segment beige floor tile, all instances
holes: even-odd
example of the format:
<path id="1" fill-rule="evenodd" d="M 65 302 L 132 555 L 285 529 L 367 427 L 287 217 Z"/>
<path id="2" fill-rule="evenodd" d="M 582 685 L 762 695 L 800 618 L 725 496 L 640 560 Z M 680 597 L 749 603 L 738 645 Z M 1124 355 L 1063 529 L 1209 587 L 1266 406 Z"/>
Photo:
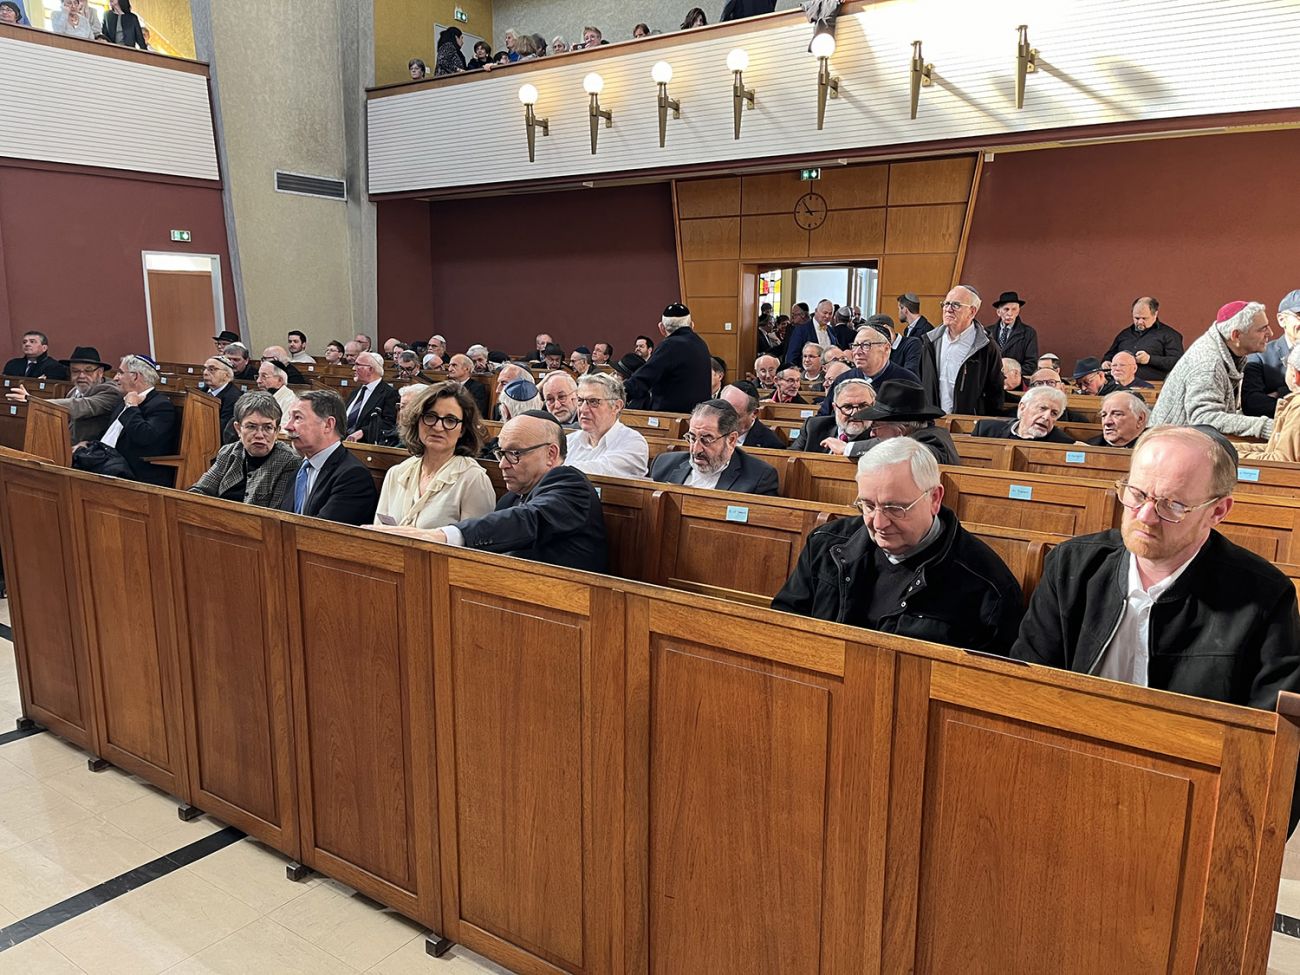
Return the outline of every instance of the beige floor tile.
<path id="1" fill-rule="evenodd" d="M 78 766 L 84 769 L 90 755 L 49 733 L 42 733 L 18 740 L 0 747 L 0 757 L 18 766 L 40 780 Z"/>
<path id="2" fill-rule="evenodd" d="M 376 965 L 367 970 L 367 975 L 513 975 L 509 970 L 496 964 L 460 945 L 455 946 L 443 957 L 435 960 L 427 954 L 424 935 L 412 940 Z"/>
<path id="3" fill-rule="evenodd" d="M 9 603 L 8 599 L 0 599 L 0 621 L 7 625 L 11 623 Z"/>
<path id="4" fill-rule="evenodd" d="M 379 962 L 424 930 L 419 925 L 355 893 L 343 893 L 327 881 L 269 915 L 275 921 L 355 968 L 363 970 Z"/>
<path id="5" fill-rule="evenodd" d="M 166 971 L 171 975 L 248 975 L 252 973 L 274 973 L 278 975 L 352 975 L 356 970 L 267 918 L 261 918 Z"/>
<path id="6" fill-rule="evenodd" d="M 1279 887 L 1276 911 L 1294 917 L 1300 917 L 1300 880 L 1281 879 Z"/>
<path id="7" fill-rule="evenodd" d="M 1300 939 L 1293 938 L 1282 934 L 1274 933 L 1272 937 L 1272 945 L 1268 965 L 1268 975 L 1300 975 Z"/>
<path id="8" fill-rule="evenodd" d="M 148 788 L 145 784 L 122 771 L 111 767 L 99 772 L 92 772 L 83 765 L 42 779 L 45 785 L 66 795 L 98 816 L 102 816 L 110 811 L 139 798 Z"/>
<path id="9" fill-rule="evenodd" d="M 46 932 L 45 939 L 70 960 L 96 975 L 153 975 L 178 963 L 257 919 L 256 911 L 198 877 L 178 870 Z"/>
<path id="10" fill-rule="evenodd" d="M 18 920 L 17 916 L 0 906 L 0 928 L 6 927 Z"/>
<path id="11" fill-rule="evenodd" d="M 8 949 L 0 955 L 0 971 L 7 975 L 85 975 L 84 970 L 70 961 L 38 936 Z"/>
<path id="12" fill-rule="evenodd" d="M 189 822 L 180 821 L 177 814 L 179 801 L 146 784 L 140 784 L 139 795 L 134 799 L 104 813 L 102 818 L 143 842 L 159 853 L 168 853 L 220 830 L 224 825 L 205 815 Z"/>
<path id="13" fill-rule="evenodd" d="M 299 883 L 288 880 L 284 874 L 288 859 L 251 839 L 244 839 L 197 861 L 185 869 L 191 871 L 252 907 L 260 914 L 267 914 L 314 888 L 321 880 L 317 877 L 312 877 Z"/>
<path id="14" fill-rule="evenodd" d="M 17 766 L 0 757 L 0 794 L 15 789 L 29 789 L 35 786 L 37 780 Z"/>
<path id="15" fill-rule="evenodd" d="M 57 902 L 156 858 L 156 852 L 118 829 L 95 817 L 62 829 L 0 854 L 0 905 L 20 917 L 25 917 Z"/>
<path id="16" fill-rule="evenodd" d="M 14 790 L 0 792 L 0 853 L 81 821 L 93 818 L 93 814 L 65 795 L 36 782 L 32 785 Z"/>

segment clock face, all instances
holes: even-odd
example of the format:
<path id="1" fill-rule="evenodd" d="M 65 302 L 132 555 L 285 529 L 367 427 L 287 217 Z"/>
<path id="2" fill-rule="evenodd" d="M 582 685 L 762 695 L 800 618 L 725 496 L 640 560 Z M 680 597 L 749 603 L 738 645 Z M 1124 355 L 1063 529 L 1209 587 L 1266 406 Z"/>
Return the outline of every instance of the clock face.
<path id="1" fill-rule="evenodd" d="M 810 231 L 819 228 L 826 220 L 828 209 L 827 201 L 820 194 L 810 191 L 800 198 L 795 205 L 794 214 L 795 221 L 800 228 Z"/>

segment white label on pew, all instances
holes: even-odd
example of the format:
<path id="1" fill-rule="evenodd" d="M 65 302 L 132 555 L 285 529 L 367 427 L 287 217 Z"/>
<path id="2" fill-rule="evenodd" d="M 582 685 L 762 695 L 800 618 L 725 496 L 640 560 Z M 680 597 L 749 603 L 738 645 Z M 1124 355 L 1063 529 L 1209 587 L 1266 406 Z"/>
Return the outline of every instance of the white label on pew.
<path id="1" fill-rule="evenodd" d="M 814 410 L 800 410 L 799 416 L 805 419 L 810 417 L 814 415 Z"/>
<path id="2" fill-rule="evenodd" d="M 161 384 L 168 385 L 169 379 L 165 376 L 161 376 L 160 379 Z"/>
<path id="3" fill-rule="evenodd" d="M 46 387 L 46 383 L 42 380 L 38 385 L 38 389 L 44 390 Z"/>
<path id="4" fill-rule="evenodd" d="M 187 367 L 187 372 L 188 374 L 192 374 L 194 373 L 194 369 L 191 365 L 191 367 Z"/>
<path id="5" fill-rule="evenodd" d="M 1086 452 L 1075 451 L 1071 451 L 1065 453 L 1065 462 L 1073 464 L 1083 464 L 1086 460 Z"/>
<path id="6" fill-rule="evenodd" d="M 1014 484 L 1009 486 L 1008 493 L 1009 498 L 1017 500 L 1032 500 L 1032 487 L 1027 485 L 1016 485 Z"/>
<path id="7" fill-rule="evenodd" d="M 660 421 L 658 417 L 649 417 L 647 420 L 647 426 L 657 428 L 660 426 Z"/>
<path id="8" fill-rule="evenodd" d="M 12 405 L 9 407 L 11 415 L 17 415 L 18 411 L 18 407 L 16 405 Z"/>
<path id="9" fill-rule="evenodd" d="M 1248 482 L 1258 482 L 1260 475 L 1260 469 L 1239 467 L 1237 470 L 1238 480 Z"/>
<path id="10" fill-rule="evenodd" d="M 340 385 L 344 387 L 348 386 L 350 382 L 346 379 L 342 379 L 341 381 L 340 379 Z"/>
<path id="11" fill-rule="evenodd" d="M 598 498 L 602 497 L 601 490 L 601 486 L 593 486 Z"/>
<path id="12" fill-rule="evenodd" d="M 726 520 L 730 522 L 736 522 L 747 523 L 749 511 L 748 507 L 729 505 L 726 511 Z"/>

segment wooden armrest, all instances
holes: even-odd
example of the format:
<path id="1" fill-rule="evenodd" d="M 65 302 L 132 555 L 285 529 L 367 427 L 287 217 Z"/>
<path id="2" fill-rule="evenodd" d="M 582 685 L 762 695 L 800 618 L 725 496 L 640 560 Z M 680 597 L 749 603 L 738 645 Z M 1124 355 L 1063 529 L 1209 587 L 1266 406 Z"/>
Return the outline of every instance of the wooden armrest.
<path id="1" fill-rule="evenodd" d="M 165 456 L 159 456 L 142 458 L 145 462 L 161 466 L 176 467 L 178 469 L 184 458 L 179 455 L 167 455 Z"/>

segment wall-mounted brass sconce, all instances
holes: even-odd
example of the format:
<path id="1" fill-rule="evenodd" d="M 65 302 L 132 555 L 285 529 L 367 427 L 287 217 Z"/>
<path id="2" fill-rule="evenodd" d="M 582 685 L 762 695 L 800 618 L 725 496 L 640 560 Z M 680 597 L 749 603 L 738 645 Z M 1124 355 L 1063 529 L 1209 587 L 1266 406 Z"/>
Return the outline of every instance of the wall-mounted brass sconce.
<path id="1" fill-rule="evenodd" d="M 822 32 L 815 35 L 811 43 L 810 51 L 819 60 L 818 91 L 818 129 L 823 130 L 827 98 L 839 98 L 839 78 L 830 74 L 829 61 L 837 46 L 834 35 L 828 32 Z"/>
<path id="2" fill-rule="evenodd" d="M 1038 50 L 1030 46 L 1027 34 L 1027 25 L 1019 25 L 1018 30 L 1017 63 L 1015 102 L 1017 109 L 1023 109 L 1027 74 L 1037 72 L 1037 62 Z"/>
<path id="3" fill-rule="evenodd" d="M 658 84 L 658 104 L 659 142 L 661 149 L 666 143 L 666 131 L 668 113 L 670 109 L 674 119 L 680 119 L 680 102 L 669 97 L 667 87 L 673 75 L 672 66 L 667 61 L 659 61 L 652 68 L 652 80 Z"/>
<path id="4" fill-rule="evenodd" d="M 913 55 L 911 63 L 911 118 L 916 119 L 919 103 L 919 96 L 921 87 L 930 87 L 933 83 L 933 65 L 925 62 L 922 53 L 922 42 L 918 40 L 913 42 Z"/>
<path id="5" fill-rule="evenodd" d="M 583 84 L 584 90 L 590 95 L 590 107 L 589 111 L 591 143 L 591 151 L 594 156 L 597 151 L 599 124 L 601 119 L 605 119 L 605 128 L 612 128 L 612 111 L 600 109 L 599 97 L 603 89 L 604 84 L 603 77 L 599 74 L 594 72 L 588 74 L 584 77 Z"/>
<path id="6" fill-rule="evenodd" d="M 755 103 L 755 91 L 744 86 L 743 73 L 749 66 L 748 52 L 740 47 L 731 51 L 727 57 L 727 67 L 733 74 L 734 81 L 733 86 L 734 139 L 739 141 L 741 132 L 742 107 L 753 110 Z"/>
<path id="7" fill-rule="evenodd" d="M 549 119 L 536 117 L 534 107 L 538 98 L 538 90 L 531 84 L 524 84 L 519 90 L 518 96 L 520 101 L 525 107 L 525 118 L 529 159 L 530 163 L 535 161 L 535 135 L 536 129 L 540 128 L 543 136 L 549 136 Z"/>

